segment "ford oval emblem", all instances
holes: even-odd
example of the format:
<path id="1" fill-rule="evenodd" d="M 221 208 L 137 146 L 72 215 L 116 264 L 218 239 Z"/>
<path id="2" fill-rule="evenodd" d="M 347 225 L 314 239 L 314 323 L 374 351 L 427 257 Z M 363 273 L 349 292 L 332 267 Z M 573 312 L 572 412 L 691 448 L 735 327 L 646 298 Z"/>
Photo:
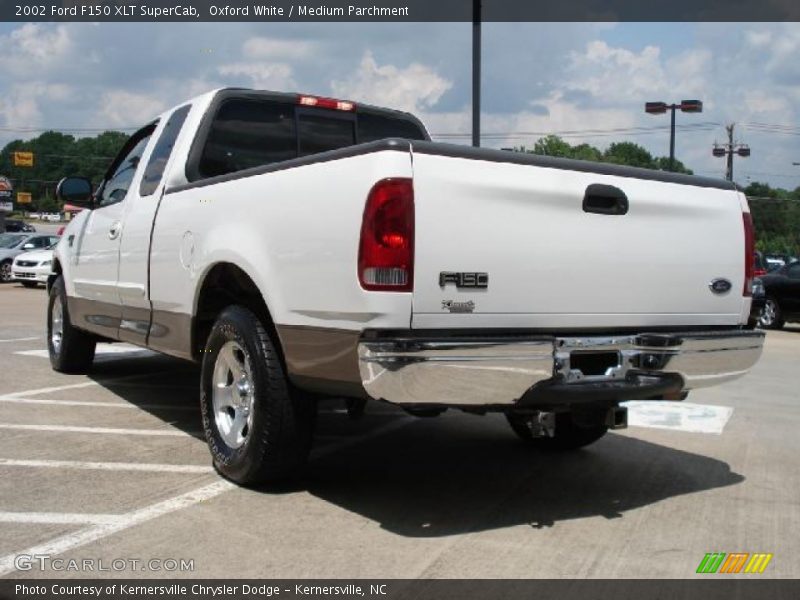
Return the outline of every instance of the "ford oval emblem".
<path id="1" fill-rule="evenodd" d="M 715 294 L 719 295 L 724 294 L 730 291 L 732 287 L 732 283 L 728 280 L 724 278 L 717 278 L 710 282 L 709 287 L 711 291 Z"/>

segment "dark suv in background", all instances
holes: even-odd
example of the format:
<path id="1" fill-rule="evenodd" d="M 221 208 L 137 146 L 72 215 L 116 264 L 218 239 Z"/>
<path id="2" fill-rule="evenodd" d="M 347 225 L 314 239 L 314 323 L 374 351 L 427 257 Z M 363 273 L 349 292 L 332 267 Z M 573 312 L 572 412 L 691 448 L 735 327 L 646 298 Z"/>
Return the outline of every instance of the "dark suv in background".
<path id="1" fill-rule="evenodd" d="M 5 232 L 11 233 L 24 232 L 34 232 L 36 231 L 35 227 L 21 220 L 13 219 L 7 219 L 4 221 L 5 227 Z"/>

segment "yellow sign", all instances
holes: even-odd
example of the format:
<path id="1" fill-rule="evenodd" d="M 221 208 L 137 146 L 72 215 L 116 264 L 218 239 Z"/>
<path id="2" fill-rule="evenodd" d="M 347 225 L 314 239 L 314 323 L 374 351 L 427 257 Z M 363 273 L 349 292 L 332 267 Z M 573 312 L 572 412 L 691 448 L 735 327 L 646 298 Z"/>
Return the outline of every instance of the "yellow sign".
<path id="1" fill-rule="evenodd" d="M 33 152 L 15 151 L 13 154 L 14 166 L 21 167 L 34 167 L 34 156 Z"/>
<path id="2" fill-rule="evenodd" d="M 28 192 L 17 192 L 16 196 L 17 200 L 17 203 L 21 204 L 30 203 L 32 202 L 32 194 Z"/>

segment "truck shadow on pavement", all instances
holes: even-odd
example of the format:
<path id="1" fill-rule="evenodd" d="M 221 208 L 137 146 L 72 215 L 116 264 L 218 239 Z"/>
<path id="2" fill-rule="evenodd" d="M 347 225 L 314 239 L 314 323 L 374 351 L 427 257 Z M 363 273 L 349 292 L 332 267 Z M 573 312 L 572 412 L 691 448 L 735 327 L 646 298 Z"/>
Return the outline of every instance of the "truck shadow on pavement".
<path id="1" fill-rule="evenodd" d="M 408 537 L 436 537 L 524 525 L 536 529 L 550 527 L 560 521 L 600 516 L 609 519 L 623 518 L 626 512 L 674 497 L 743 483 L 745 477 L 731 471 L 727 462 L 638 439 L 634 428 L 624 434 L 612 433 L 588 448 L 563 455 L 538 452 L 516 438 L 500 414 L 478 417 L 451 411 L 436 419 L 414 419 L 389 406 L 372 402 L 364 419 L 351 421 L 336 401 L 322 404 L 314 443 L 319 455 L 313 455 L 304 477 L 289 485 L 260 487 L 254 490 L 265 495 L 304 492 L 375 522 L 387 530 Z M 97 365 L 91 377 L 122 400 L 137 406 L 194 437 L 202 439 L 198 395 L 199 368 L 191 363 L 155 357 L 109 361 Z M 371 434 L 399 420 L 404 422 L 382 434 Z M 118 379 L 139 373 L 147 376 L 143 379 Z"/>
<path id="2" fill-rule="evenodd" d="M 523 525 L 536 529 L 550 527 L 559 521 L 597 516 L 613 519 L 623 517 L 625 512 L 673 497 L 741 483 L 745 477 L 731 471 L 726 462 L 613 433 L 586 449 L 564 454 L 540 453 L 515 438 L 501 417 L 454 417 L 449 423 L 447 414 L 434 424 L 425 422 L 400 430 L 390 439 L 378 440 L 367 447 L 356 446 L 312 462 L 306 488 L 315 496 L 380 523 L 383 528 L 404 536 L 435 537 Z M 467 418 L 475 421 L 465 427 Z"/>

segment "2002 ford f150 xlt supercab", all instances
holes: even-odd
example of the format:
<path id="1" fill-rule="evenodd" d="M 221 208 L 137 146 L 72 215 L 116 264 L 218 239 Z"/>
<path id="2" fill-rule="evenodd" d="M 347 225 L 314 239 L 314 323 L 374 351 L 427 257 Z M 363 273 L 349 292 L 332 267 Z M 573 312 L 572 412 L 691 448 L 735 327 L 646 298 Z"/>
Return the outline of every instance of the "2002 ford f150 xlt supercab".
<path id="1" fill-rule="evenodd" d="M 431 142 L 422 124 L 410 114 L 327 98 L 226 88 L 201 96 L 162 114 L 130 138 L 95 191 L 85 178 L 65 178 L 57 189 L 62 200 L 87 207 L 69 225 L 56 251 L 49 287 L 48 348 L 55 370 L 80 373 L 91 367 L 97 340 L 126 341 L 202 364 L 200 412 L 215 466 L 226 477 L 244 484 L 290 476 L 304 464 L 311 444 L 316 402 L 323 395 L 348 398 L 354 411 L 367 399 L 388 401 L 422 417 L 454 408 L 476 413 L 503 412 L 515 433 L 535 447 L 560 450 L 582 447 L 627 422 L 620 402 L 630 399 L 684 399 L 688 391 L 744 375 L 760 356 L 764 334 L 748 329 L 753 259 L 752 224 L 746 198 L 729 182 L 678 174 Z"/>

